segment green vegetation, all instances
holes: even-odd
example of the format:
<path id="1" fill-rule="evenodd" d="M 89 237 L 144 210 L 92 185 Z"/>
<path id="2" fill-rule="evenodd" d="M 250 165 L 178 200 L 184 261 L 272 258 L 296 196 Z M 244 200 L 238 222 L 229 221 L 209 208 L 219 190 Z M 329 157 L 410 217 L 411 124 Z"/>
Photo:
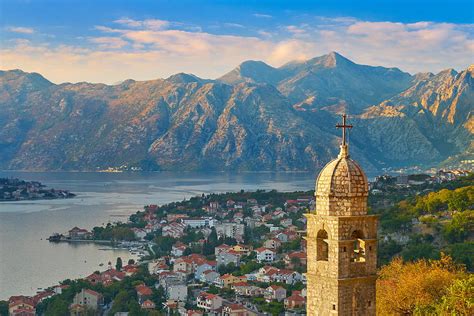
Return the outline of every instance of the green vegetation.
<path id="1" fill-rule="evenodd" d="M 126 224 L 119 224 L 113 225 L 109 223 L 104 227 L 94 227 L 93 232 L 94 239 L 101 240 L 129 241 L 137 240 L 134 233 Z"/>
<path id="2" fill-rule="evenodd" d="M 386 200 L 379 196 L 371 199 L 372 212 L 380 215 L 380 225 L 382 229 L 382 235 L 387 237 L 379 242 L 379 261 L 381 265 L 386 264 L 396 255 L 402 256 L 404 260 L 429 259 L 439 259 L 441 251 L 448 254 L 457 262 L 464 264 L 469 270 L 473 270 L 474 245 L 473 241 L 474 233 L 474 176 L 470 175 L 447 183 L 419 187 L 417 192 L 405 192 L 403 199 L 399 196 L 394 199 L 395 194 L 390 194 L 390 198 Z M 388 202 L 394 204 L 389 207 L 381 207 Z M 425 194 L 418 194 L 420 189 Z"/>

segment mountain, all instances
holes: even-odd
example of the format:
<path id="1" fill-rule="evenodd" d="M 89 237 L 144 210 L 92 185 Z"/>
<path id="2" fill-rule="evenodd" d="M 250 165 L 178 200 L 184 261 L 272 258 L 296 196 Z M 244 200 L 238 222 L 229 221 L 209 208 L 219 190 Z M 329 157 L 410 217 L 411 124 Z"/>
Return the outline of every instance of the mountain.
<path id="1" fill-rule="evenodd" d="M 202 79 L 190 74 L 177 74 L 165 79 L 142 81 L 127 80 L 115 85 L 80 83 L 53 84 L 40 75 L 16 70 L 0 72 L 0 168 L 30 170 L 93 170 L 124 166 L 139 166 L 146 169 L 179 170 L 315 170 L 337 154 L 341 133 L 333 127 L 340 118 L 334 113 L 346 108 L 351 114 L 351 120 L 355 127 L 350 133 L 351 153 L 370 172 L 386 167 L 399 167 L 415 165 L 434 165 L 447 160 L 468 159 L 474 124 L 472 117 L 473 97 L 472 67 L 458 73 L 450 70 L 435 74 L 419 74 L 412 76 L 397 69 L 357 65 L 336 52 L 304 62 L 293 62 L 276 69 L 262 62 L 248 61 L 217 80 Z"/>
<path id="2" fill-rule="evenodd" d="M 410 74 L 403 72 L 396 68 L 388 68 L 359 65 L 335 52 L 303 62 L 291 62 L 279 68 L 273 68 L 262 62 L 246 62 L 217 80 L 230 84 L 234 84 L 242 82 L 265 83 L 275 85 L 281 93 L 287 97 L 295 108 L 303 107 L 309 110 L 315 110 L 323 108 L 330 109 L 337 111 L 344 109 L 349 113 L 358 113 L 368 105 L 376 104 L 408 88 L 412 83 L 414 79 Z"/>

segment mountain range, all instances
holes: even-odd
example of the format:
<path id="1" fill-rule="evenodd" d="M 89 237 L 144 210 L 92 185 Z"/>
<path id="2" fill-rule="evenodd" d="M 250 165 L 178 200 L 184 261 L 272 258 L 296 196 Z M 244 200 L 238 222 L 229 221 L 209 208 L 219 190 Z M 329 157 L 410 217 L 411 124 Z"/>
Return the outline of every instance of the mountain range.
<path id="1" fill-rule="evenodd" d="M 341 132 L 334 127 L 343 111 L 348 113 L 353 128 L 349 136 L 352 155 L 369 171 L 377 171 L 387 167 L 432 166 L 474 159 L 473 141 L 474 125 L 474 92 L 473 88 L 474 64 L 460 72 L 449 69 L 436 74 L 428 73 L 410 74 L 395 68 L 376 67 L 356 64 L 336 52 L 304 61 L 291 62 L 276 69 L 260 61 L 247 61 L 216 80 L 203 79 L 193 75 L 181 73 L 165 79 L 142 81 L 127 80 L 116 85 L 94 84 L 85 82 L 54 84 L 37 73 L 27 73 L 20 70 L 0 71 L 0 169 L 31 170 L 94 170 L 124 166 L 152 170 L 316 170 L 337 155 Z"/>

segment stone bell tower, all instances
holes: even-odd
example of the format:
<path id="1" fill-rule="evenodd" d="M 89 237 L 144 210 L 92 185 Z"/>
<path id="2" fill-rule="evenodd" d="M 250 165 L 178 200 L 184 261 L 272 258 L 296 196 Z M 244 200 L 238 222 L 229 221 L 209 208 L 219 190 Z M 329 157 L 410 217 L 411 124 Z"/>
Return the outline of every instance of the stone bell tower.
<path id="1" fill-rule="evenodd" d="M 346 136 L 346 129 L 353 127 L 346 124 L 346 115 L 343 115 L 343 123 L 335 126 L 343 129 L 342 143 L 338 157 L 327 164 L 317 178 L 315 195 L 316 199 L 316 209 L 305 215 L 307 219 L 307 312 L 307 316 L 324 315 L 376 315 L 376 294 L 377 226 L 378 220 L 376 216 L 367 214 L 368 183 L 367 178 L 359 165 L 350 158 Z"/>

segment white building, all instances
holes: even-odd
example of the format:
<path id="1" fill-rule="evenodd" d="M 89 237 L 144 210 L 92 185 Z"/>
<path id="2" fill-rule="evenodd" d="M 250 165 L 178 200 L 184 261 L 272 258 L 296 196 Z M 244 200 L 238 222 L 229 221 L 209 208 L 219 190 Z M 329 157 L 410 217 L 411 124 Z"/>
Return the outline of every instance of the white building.
<path id="1" fill-rule="evenodd" d="M 191 218 L 183 219 L 183 223 L 187 226 L 192 227 L 190 228 L 210 227 L 214 227 L 215 223 L 215 220 L 211 217 L 202 217 L 198 218 Z"/>
<path id="2" fill-rule="evenodd" d="M 217 234 L 220 238 L 224 237 L 228 237 L 233 238 L 239 241 L 243 240 L 244 230 L 244 224 L 232 223 L 222 223 L 220 224 L 216 224 L 215 226 Z"/>
<path id="3" fill-rule="evenodd" d="M 175 284 L 169 284 L 166 288 L 166 292 L 168 300 L 186 301 L 188 293 L 188 289 L 186 284 L 179 283 Z"/>
<path id="4" fill-rule="evenodd" d="M 256 258 L 258 262 L 271 262 L 275 261 L 276 257 L 276 252 L 273 250 L 266 248 L 259 248 L 255 250 L 256 252 Z"/>
<path id="5" fill-rule="evenodd" d="M 209 312 L 210 311 L 214 311 L 222 307 L 222 303 L 223 299 L 219 296 L 214 294 L 212 294 L 205 292 L 201 292 L 197 298 L 197 307 L 200 308 L 204 309 Z"/>

